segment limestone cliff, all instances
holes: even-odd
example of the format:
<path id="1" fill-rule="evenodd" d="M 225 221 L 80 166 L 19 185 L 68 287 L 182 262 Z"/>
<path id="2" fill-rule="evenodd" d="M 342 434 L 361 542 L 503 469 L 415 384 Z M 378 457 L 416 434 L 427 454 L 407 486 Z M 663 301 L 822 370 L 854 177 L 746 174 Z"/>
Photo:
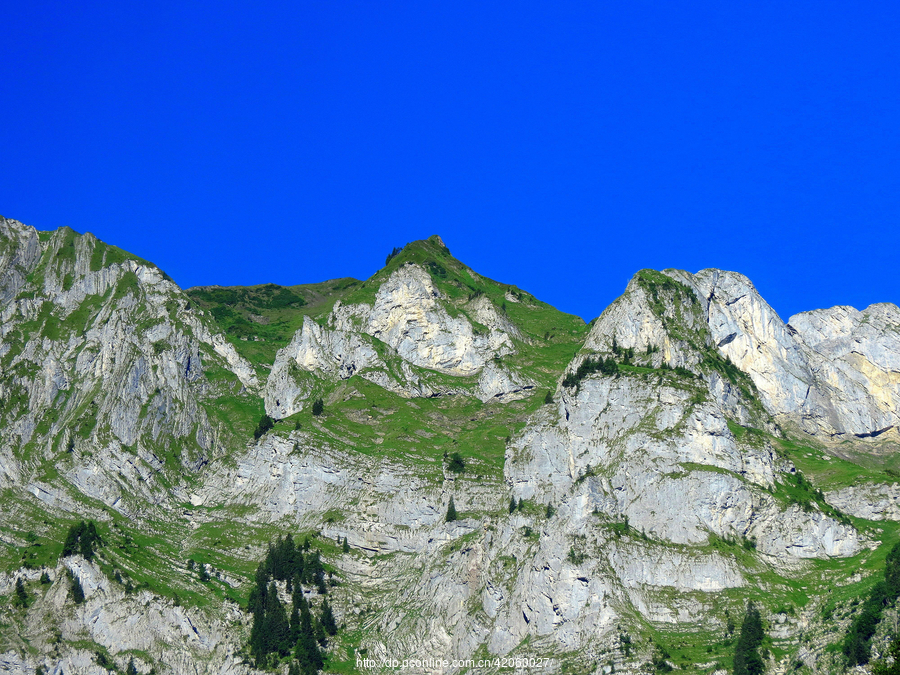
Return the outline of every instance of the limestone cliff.
<path id="1" fill-rule="evenodd" d="M 440 292 L 428 271 L 419 264 L 409 262 L 398 266 L 382 280 L 372 281 L 378 286 L 372 303 L 336 304 L 322 326 L 307 318 L 288 346 L 279 352 L 265 388 L 266 411 L 273 417 L 285 418 L 302 409 L 314 390 L 313 381 L 302 373 L 312 373 L 330 380 L 347 379 L 356 374 L 400 395 L 412 397 L 472 393 L 483 400 L 517 393 L 534 386 L 534 382 L 509 368 L 497 365 L 493 360 L 516 353 L 515 339 L 522 340 L 522 335 L 513 323 L 499 312 L 490 299 L 482 295 L 463 303 L 453 303 Z M 431 373 L 450 375 L 451 379 L 431 377 Z"/>

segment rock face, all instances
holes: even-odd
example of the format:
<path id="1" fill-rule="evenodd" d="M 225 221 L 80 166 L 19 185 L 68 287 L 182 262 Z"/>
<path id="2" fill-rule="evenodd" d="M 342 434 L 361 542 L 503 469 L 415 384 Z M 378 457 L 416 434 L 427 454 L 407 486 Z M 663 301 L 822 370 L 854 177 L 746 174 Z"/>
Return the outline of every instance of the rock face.
<path id="1" fill-rule="evenodd" d="M 486 361 L 494 355 L 503 355 L 513 352 L 513 347 L 508 334 L 502 330 L 496 312 L 485 297 L 475 308 L 479 320 L 487 321 L 488 335 L 478 334 L 465 316 L 452 317 L 438 301 L 441 295 L 434 286 L 428 273 L 417 265 L 409 264 L 400 268 L 379 288 L 373 307 L 367 314 L 354 312 L 351 316 L 361 316 L 364 331 L 392 347 L 406 361 L 415 365 L 454 375 L 473 375 L 481 369 Z M 338 315 L 334 320 L 339 326 L 346 322 Z"/>
<path id="2" fill-rule="evenodd" d="M 809 434 L 828 436 L 840 434 L 866 436 L 897 425 L 900 420 L 900 340 L 900 310 L 894 304 L 876 304 L 860 312 L 847 306 L 798 314 L 785 323 L 759 294 L 749 279 L 738 273 L 709 269 L 694 274 L 670 269 L 662 273 L 691 291 L 689 303 L 694 311 L 684 311 L 676 319 L 673 307 L 651 310 L 667 283 L 657 272 L 656 284 L 646 284 L 639 273 L 616 304 L 621 308 L 613 316 L 604 311 L 584 346 L 597 352 L 609 348 L 613 337 L 620 345 L 642 351 L 650 344 L 661 348 L 661 359 L 669 365 L 691 367 L 699 352 L 685 348 L 685 337 L 702 340 L 750 377 L 766 410 L 777 419 L 793 422 Z M 663 325 L 678 320 L 685 329 L 674 339 Z"/>
<path id="3" fill-rule="evenodd" d="M 846 513 L 859 518 L 876 521 L 887 520 L 900 521 L 900 483 L 876 485 L 854 486 L 843 488 L 826 493 L 826 498 L 828 502 Z"/>
<path id="4" fill-rule="evenodd" d="M 816 374 L 816 383 L 823 396 L 827 396 L 826 420 L 833 433 L 863 435 L 877 433 L 898 425 L 900 418 L 900 311 L 895 304 L 874 304 L 861 312 L 849 307 L 837 307 L 798 314 L 790 318 L 789 324 L 812 352 L 810 361 Z"/>
<path id="5" fill-rule="evenodd" d="M 156 268 L 97 241 L 92 235 L 79 236 L 70 230 L 58 230 L 47 241 L 39 242 L 34 230 L 7 219 L 0 224 L 5 245 L 3 263 L 8 272 L 6 289 L 19 291 L 0 306 L 0 362 L 4 371 L 0 394 L 9 403 L 1 432 L 4 454 L 34 444 L 50 456 L 60 452 L 79 453 L 88 446 L 128 448 L 139 458 L 176 447 L 184 465 L 195 465 L 216 448 L 218 431 L 202 405 L 211 390 L 205 371 L 210 367 L 227 370 L 235 386 L 257 387 L 256 376 L 249 364 L 191 308 L 179 288 Z M 24 478 L 17 455 L 5 455 L 0 482 Z M 70 478 L 77 483 L 79 468 L 73 467 Z M 137 462 L 151 469 L 157 459 Z M 118 481 L 112 480 L 109 489 L 119 491 Z"/>
<path id="6" fill-rule="evenodd" d="M 877 435 L 896 424 L 900 397 L 900 311 L 894 305 L 816 310 L 782 321 L 744 276 L 720 270 L 640 272 L 576 343 L 552 342 L 562 320 L 539 312 L 537 300 L 500 284 L 489 298 L 475 273 L 450 260 L 444 244 L 434 237 L 319 314 L 310 313 L 275 359 L 265 383 L 222 333 L 159 269 L 91 237 L 63 230 L 47 234 L 8 220 L 0 221 L 0 479 L 6 575 L 0 575 L 0 595 L 10 595 L 21 577 L 35 599 L 26 610 L 2 605 L 0 623 L 17 629 L 0 637 L 0 670 L 99 673 L 98 650 L 107 653 L 121 671 L 134 656 L 140 672 L 250 673 L 241 650 L 249 633 L 249 616 L 225 596 L 247 597 L 250 575 L 272 535 L 290 533 L 315 538 L 339 582 L 330 596 L 339 622 L 354 630 L 353 646 L 374 657 L 524 655 L 576 659 L 583 672 L 636 672 L 651 654 L 652 644 L 636 645 L 642 631 L 723 635 L 723 607 L 737 609 L 763 576 L 770 591 L 832 558 L 848 558 L 878 544 L 833 508 L 871 521 L 900 518 L 896 483 L 862 483 L 817 494 L 780 449 L 781 436 L 797 427 L 822 438 Z M 39 570 L 22 566 L 80 517 L 95 519 L 111 539 L 93 563 L 74 555 Z M 187 555 L 228 560 L 232 571 L 205 587 L 185 570 Z M 461 474 L 451 467 L 450 454 L 475 430 L 478 451 Z M 110 570 L 155 576 L 130 593 Z M 329 401 L 325 418 L 300 413 L 318 396 Z M 262 410 L 282 423 L 249 437 Z M 451 429 L 442 447 L 418 418 Z M 86 602 L 76 605 L 70 597 L 69 573 L 81 581 Z M 372 420 L 379 415 L 394 422 L 386 435 Z M 350 553 L 335 553 L 334 539 L 346 540 Z M 340 659 L 349 645 L 337 641 L 331 652 Z M 446 520 L 451 497 L 460 517 Z"/>
<path id="7" fill-rule="evenodd" d="M 466 304 L 464 313 L 444 299 L 426 270 L 417 264 L 408 263 L 398 268 L 378 288 L 373 304 L 336 305 L 323 326 L 308 318 L 287 347 L 279 352 L 265 388 L 266 411 L 271 417 L 284 418 L 302 410 L 312 392 L 304 371 L 332 379 L 347 379 L 356 374 L 400 395 L 411 397 L 472 392 L 483 400 L 520 392 L 534 386 L 527 378 L 491 363 L 493 359 L 515 353 L 513 338 L 522 338 L 518 329 L 497 311 L 489 299 L 482 296 Z M 462 378 L 457 386 L 429 376 L 429 371 Z M 478 376 L 476 383 L 463 378 Z M 484 327 L 481 331 L 473 324 L 473 320 Z"/>
<path id="8" fill-rule="evenodd" d="M 82 646 L 54 659 L 55 644 L 61 640 L 72 643 L 99 645 L 113 655 L 112 660 L 123 673 L 132 659 L 140 672 L 161 663 L 178 672 L 194 672 L 197 663 L 205 663 L 206 672 L 245 673 L 247 668 L 231 654 L 229 634 L 233 629 L 230 623 L 240 626 L 245 622 L 238 606 L 225 604 L 219 617 L 212 621 L 202 612 L 175 605 L 169 600 L 145 591 L 129 594 L 108 579 L 98 566 L 76 555 L 54 570 L 52 583 L 45 594 L 32 606 L 24 632 L 31 646 L 41 654 L 36 659 L 19 657 L 15 651 L 0 656 L 0 664 L 6 665 L 4 672 L 32 674 L 36 664 L 49 672 L 81 674 L 102 672 L 97 663 L 95 652 Z M 79 580 L 85 596 L 84 602 L 72 609 L 69 575 Z"/>

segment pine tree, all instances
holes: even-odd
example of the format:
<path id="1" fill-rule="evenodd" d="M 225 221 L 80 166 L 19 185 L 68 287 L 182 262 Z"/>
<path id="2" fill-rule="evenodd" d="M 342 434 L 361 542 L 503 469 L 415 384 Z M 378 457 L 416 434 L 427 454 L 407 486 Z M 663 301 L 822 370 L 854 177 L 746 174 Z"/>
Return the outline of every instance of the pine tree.
<path id="1" fill-rule="evenodd" d="M 350 552 L 350 547 L 346 536 L 345 535 L 344 540 L 342 546 L 342 550 L 345 554 Z"/>
<path id="2" fill-rule="evenodd" d="M 289 621 L 289 638 L 290 644 L 295 645 L 300 635 L 300 618 L 298 606 L 296 603 L 292 610 Z"/>
<path id="3" fill-rule="evenodd" d="M 267 414 L 263 414 L 254 432 L 254 439 L 257 440 L 267 433 L 270 430 L 274 427 L 274 421 Z"/>
<path id="4" fill-rule="evenodd" d="M 126 675 L 138 675 L 138 672 L 136 668 L 134 663 L 133 658 L 131 658 L 127 667 L 126 671 Z"/>
<path id="5" fill-rule="evenodd" d="M 323 603 L 320 622 L 326 632 L 332 636 L 336 635 L 338 630 L 331 606 L 326 599 Z"/>
<path id="6" fill-rule="evenodd" d="M 102 546 L 103 542 L 97 531 L 93 521 L 86 522 L 81 520 L 77 525 L 70 527 L 65 540 L 61 556 L 63 558 L 79 553 L 88 560 L 91 560 L 94 554 L 94 547 Z"/>
<path id="7" fill-rule="evenodd" d="M 325 631 L 319 619 L 314 619 L 314 632 L 318 643 L 323 649 L 327 647 L 328 643 L 327 636 Z"/>
<path id="8" fill-rule="evenodd" d="M 448 508 L 446 513 L 445 522 L 451 522 L 457 520 L 457 513 L 453 497 L 451 496 L 449 501 Z"/>
<path id="9" fill-rule="evenodd" d="M 74 602 L 77 604 L 83 603 L 85 599 L 84 593 L 79 578 L 70 571 L 69 573 L 70 579 L 70 585 Z"/>
<path id="10" fill-rule="evenodd" d="M 102 539 L 97 531 L 94 521 L 88 521 L 86 531 L 86 533 L 91 542 L 92 546 L 95 542 L 99 546 L 103 545 Z"/>
<path id="11" fill-rule="evenodd" d="M 63 549 L 60 557 L 63 558 L 76 554 L 79 550 L 79 542 L 84 524 L 83 520 L 77 525 L 71 526 L 64 541 Z"/>
<path id="12" fill-rule="evenodd" d="M 257 569 L 255 577 L 255 584 L 250 593 L 247 607 L 254 617 L 249 641 L 250 651 L 257 664 L 261 664 L 267 652 L 267 641 L 266 634 L 267 626 L 265 613 L 267 605 L 268 587 L 268 575 L 264 563 L 260 563 Z"/>
<path id="13" fill-rule="evenodd" d="M 455 473 L 463 473 L 465 470 L 465 462 L 461 456 L 459 452 L 453 452 L 450 456 L 447 468 L 451 471 Z"/>
<path id="14" fill-rule="evenodd" d="M 27 607 L 28 601 L 28 596 L 21 578 L 18 578 L 15 585 L 15 590 L 14 605 L 21 607 Z"/>
<path id="15" fill-rule="evenodd" d="M 295 655 L 303 673 L 313 675 L 322 668 L 323 664 L 322 656 L 315 638 L 315 634 L 311 616 L 309 611 L 308 604 L 303 602 L 300 609 L 300 635 L 295 648 Z"/>
<path id="16" fill-rule="evenodd" d="M 266 635 L 266 651 L 287 654 L 290 648 L 289 638 L 290 632 L 287 618 L 283 606 L 278 597 L 277 589 L 273 580 L 270 584 L 267 595 L 265 618 Z"/>
<path id="17" fill-rule="evenodd" d="M 545 406 L 547 404 L 551 404 L 554 402 L 553 399 L 552 391 L 548 390 L 545 397 L 544 402 Z"/>
<path id="18" fill-rule="evenodd" d="M 548 502 L 545 513 L 547 519 L 552 518 L 555 513 L 555 509 L 552 505 L 552 503 Z"/>
<path id="19" fill-rule="evenodd" d="M 294 558 L 292 568 L 292 574 L 295 578 L 295 584 L 297 579 L 303 580 L 305 573 L 306 561 L 301 548 L 298 546 L 295 547 Z"/>
<path id="20" fill-rule="evenodd" d="M 517 503 L 515 497 L 513 496 L 510 501 L 509 506 L 509 513 L 511 514 L 515 511 L 517 507 Z"/>
<path id="21" fill-rule="evenodd" d="M 93 558 L 93 551 L 92 540 L 86 531 L 80 538 L 79 547 L 79 551 L 84 558 L 89 561 Z"/>
<path id="22" fill-rule="evenodd" d="M 759 649 L 765 636 L 759 612 L 751 600 L 748 605 L 741 631 L 735 648 L 734 665 L 734 675 L 761 675 L 764 671 L 764 663 L 759 653 Z"/>

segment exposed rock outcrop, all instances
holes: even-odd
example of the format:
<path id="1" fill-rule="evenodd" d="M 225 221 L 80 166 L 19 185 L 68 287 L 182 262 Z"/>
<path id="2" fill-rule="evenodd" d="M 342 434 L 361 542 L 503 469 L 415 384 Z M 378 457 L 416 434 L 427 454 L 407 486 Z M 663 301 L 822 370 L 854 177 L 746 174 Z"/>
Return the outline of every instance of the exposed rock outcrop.
<path id="1" fill-rule="evenodd" d="M 476 323 L 452 304 L 445 302 L 428 272 L 418 265 L 410 263 L 399 267 L 379 287 L 372 304 L 335 305 L 324 327 L 307 317 L 290 344 L 279 352 L 265 388 L 266 411 L 273 417 L 284 418 L 304 408 L 313 390 L 312 381 L 297 371 L 309 372 L 330 380 L 346 379 L 357 374 L 393 392 L 410 397 L 468 393 L 484 400 L 495 398 L 510 401 L 518 393 L 532 387 L 534 383 L 510 369 L 492 363 L 493 359 L 515 353 L 513 338 L 522 339 L 519 330 L 482 295 L 468 303 L 466 309 Z M 447 380 L 428 377 L 429 371 L 462 378 L 458 385 L 448 384 Z"/>

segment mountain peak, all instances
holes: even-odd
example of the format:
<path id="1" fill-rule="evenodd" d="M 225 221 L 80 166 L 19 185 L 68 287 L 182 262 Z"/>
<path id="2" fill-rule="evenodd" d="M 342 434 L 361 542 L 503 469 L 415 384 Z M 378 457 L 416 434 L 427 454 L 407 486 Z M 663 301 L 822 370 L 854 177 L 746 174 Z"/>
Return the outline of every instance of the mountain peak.
<path id="1" fill-rule="evenodd" d="M 449 250 L 448 248 L 439 235 L 435 234 L 428 237 L 426 241 L 427 241 Z"/>

